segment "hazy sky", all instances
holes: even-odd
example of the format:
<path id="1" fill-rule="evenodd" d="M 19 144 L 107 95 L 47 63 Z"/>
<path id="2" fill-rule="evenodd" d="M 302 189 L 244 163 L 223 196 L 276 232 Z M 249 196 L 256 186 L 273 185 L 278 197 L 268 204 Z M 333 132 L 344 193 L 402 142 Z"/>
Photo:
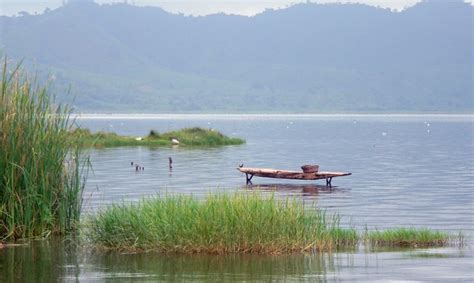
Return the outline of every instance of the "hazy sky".
<path id="1" fill-rule="evenodd" d="M 251 16 L 263 11 L 268 8 L 283 8 L 295 3 L 306 2 L 299 0 L 278 0 L 266 1 L 244 0 L 221 0 L 217 1 L 195 0 L 154 1 L 152 0 L 127 0 L 128 3 L 143 6 L 156 6 L 161 7 L 169 12 L 196 15 L 204 15 L 221 12 L 232 14 L 237 14 Z M 53 9 L 62 5 L 63 0 L 0 0 L 0 15 L 13 15 L 21 11 L 26 11 L 30 13 L 42 13 L 46 7 Z M 422 0 L 311 0 L 311 2 L 324 3 L 332 3 L 336 2 L 343 3 L 362 3 L 375 6 L 397 10 L 412 6 Z M 96 0 L 97 3 L 102 3 L 125 2 L 125 0 Z M 465 2 L 473 2 L 471 0 Z"/>

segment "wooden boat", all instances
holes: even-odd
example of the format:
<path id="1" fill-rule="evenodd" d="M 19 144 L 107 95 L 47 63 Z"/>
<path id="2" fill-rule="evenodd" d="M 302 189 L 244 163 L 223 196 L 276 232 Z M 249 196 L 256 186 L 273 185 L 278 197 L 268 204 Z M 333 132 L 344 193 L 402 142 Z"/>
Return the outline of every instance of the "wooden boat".
<path id="1" fill-rule="evenodd" d="M 251 181 L 254 176 L 270 178 L 288 179 L 301 180 L 311 180 L 326 179 L 326 185 L 331 187 L 332 178 L 337 177 L 348 176 L 352 173 L 344 172 L 316 172 L 306 173 L 299 171 L 293 171 L 263 168 L 239 167 L 238 170 L 246 175 L 246 180 L 247 184 L 251 184 Z"/>

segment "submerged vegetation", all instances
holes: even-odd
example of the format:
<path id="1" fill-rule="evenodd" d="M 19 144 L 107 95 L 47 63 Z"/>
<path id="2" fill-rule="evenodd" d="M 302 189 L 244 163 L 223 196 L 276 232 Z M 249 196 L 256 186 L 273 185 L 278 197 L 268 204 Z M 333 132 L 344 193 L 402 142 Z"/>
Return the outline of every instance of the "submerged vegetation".
<path id="1" fill-rule="evenodd" d="M 245 141 L 239 138 L 233 138 L 226 136 L 219 132 L 212 129 L 206 129 L 194 127 L 164 133 L 160 133 L 152 129 L 147 137 L 140 137 L 122 136 L 109 132 L 102 132 L 92 133 L 87 129 L 76 128 L 72 133 L 73 137 L 78 137 L 83 140 L 85 146 L 105 147 L 124 146 L 169 146 L 173 144 L 172 140 L 179 142 L 179 145 L 188 146 L 212 146 L 233 145 L 237 145 L 245 143 Z"/>
<path id="2" fill-rule="evenodd" d="M 276 253 L 299 252 L 314 250 L 327 251 L 343 246 L 352 245 L 357 242 L 357 232 L 352 229 L 342 229 L 336 216 L 331 217 L 319 210 L 309 212 L 305 210 L 303 203 L 295 200 L 277 201 L 272 197 L 265 197 L 258 194 L 222 194 L 218 195 L 208 195 L 205 200 L 200 201 L 190 196 L 166 196 L 143 200 L 137 204 L 124 204 L 114 205 L 100 212 L 87 222 L 87 237 L 91 242 L 100 247 L 129 250 L 155 250 L 169 252 L 194 253 L 198 252 L 213 253 Z"/>
<path id="3" fill-rule="evenodd" d="M 12 70 L 8 69 L 6 58 L 1 72 L 0 114 L 0 240 L 12 240 L 28 237 L 44 237 L 53 234 L 64 234 L 75 229 L 79 220 L 82 203 L 82 194 L 84 183 L 81 177 L 81 170 L 86 163 L 81 163 L 81 145 L 77 141 L 73 142 L 69 137 L 69 133 L 72 123 L 69 117 L 69 108 L 54 105 L 47 88 L 39 86 L 34 80 L 30 80 L 22 69 L 18 66 Z"/>

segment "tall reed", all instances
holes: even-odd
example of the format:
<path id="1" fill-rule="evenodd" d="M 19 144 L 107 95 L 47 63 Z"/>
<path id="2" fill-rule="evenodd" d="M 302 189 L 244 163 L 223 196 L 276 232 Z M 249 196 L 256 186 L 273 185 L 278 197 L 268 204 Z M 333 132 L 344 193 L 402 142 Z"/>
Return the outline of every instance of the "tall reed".
<path id="1" fill-rule="evenodd" d="M 82 172 L 86 165 L 87 159 L 83 158 L 79 141 L 70 139 L 69 132 L 73 123 L 70 117 L 70 110 L 60 105 L 54 105 L 53 98 L 49 95 L 47 87 L 40 86 L 35 79 L 30 79 L 20 65 L 10 69 L 5 58 L 1 73 L 0 100 L 0 240 L 12 240 L 28 237 L 44 237 L 54 234 L 64 234 L 75 229 L 80 217 L 82 202 L 82 194 L 85 180 L 82 176 Z"/>

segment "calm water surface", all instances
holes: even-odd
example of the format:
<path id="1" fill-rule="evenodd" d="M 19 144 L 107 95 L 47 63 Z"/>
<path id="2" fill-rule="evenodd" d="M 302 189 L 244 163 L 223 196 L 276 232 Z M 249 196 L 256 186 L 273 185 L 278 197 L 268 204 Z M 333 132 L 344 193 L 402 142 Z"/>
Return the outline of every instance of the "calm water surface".
<path id="1" fill-rule="evenodd" d="M 258 190 L 274 193 L 282 197 L 296 197 L 308 202 L 317 201 L 318 205 L 341 216 L 343 225 L 364 229 L 381 229 L 402 226 L 427 227 L 452 232 L 464 231 L 472 247 L 474 208 L 474 116 L 374 116 L 366 115 L 344 116 L 233 116 L 183 115 L 179 116 L 110 116 L 79 118 L 78 123 L 95 131 L 102 130 L 137 136 L 146 136 L 151 128 L 161 132 L 186 127 L 197 126 L 216 129 L 228 135 L 246 138 L 246 145 L 206 149 L 130 147 L 91 150 L 91 157 L 94 170 L 90 174 L 87 185 L 85 211 L 89 213 L 115 202 L 134 201 L 161 193 L 192 194 L 200 198 L 213 191 L 243 191 Z M 114 279 L 154 281 L 159 280 L 252 280 L 339 281 L 437 281 L 470 281 L 474 277 L 473 248 L 451 248 L 368 252 L 363 246 L 355 251 L 318 255 L 264 256 L 167 256 L 153 253 L 144 254 L 96 253 L 82 250 L 65 241 L 36 242 L 28 246 L 0 251 L 0 281 L 13 281 L 31 278 L 41 278 L 45 281 L 58 280 L 106 281 Z M 266 167 L 298 170 L 302 164 L 319 163 L 322 171 L 350 171 L 352 176 L 333 179 L 333 188 L 324 187 L 324 182 L 275 180 L 255 177 L 253 186 L 245 187 L 245 178 L 235 168 L 241 163 L 254 167 Z M 131 161 L 144 166 L 146 170 L 138 172 L 129 165 Z M 173 171 L 168 170 L 168 156 L 173 158 Z"/>

